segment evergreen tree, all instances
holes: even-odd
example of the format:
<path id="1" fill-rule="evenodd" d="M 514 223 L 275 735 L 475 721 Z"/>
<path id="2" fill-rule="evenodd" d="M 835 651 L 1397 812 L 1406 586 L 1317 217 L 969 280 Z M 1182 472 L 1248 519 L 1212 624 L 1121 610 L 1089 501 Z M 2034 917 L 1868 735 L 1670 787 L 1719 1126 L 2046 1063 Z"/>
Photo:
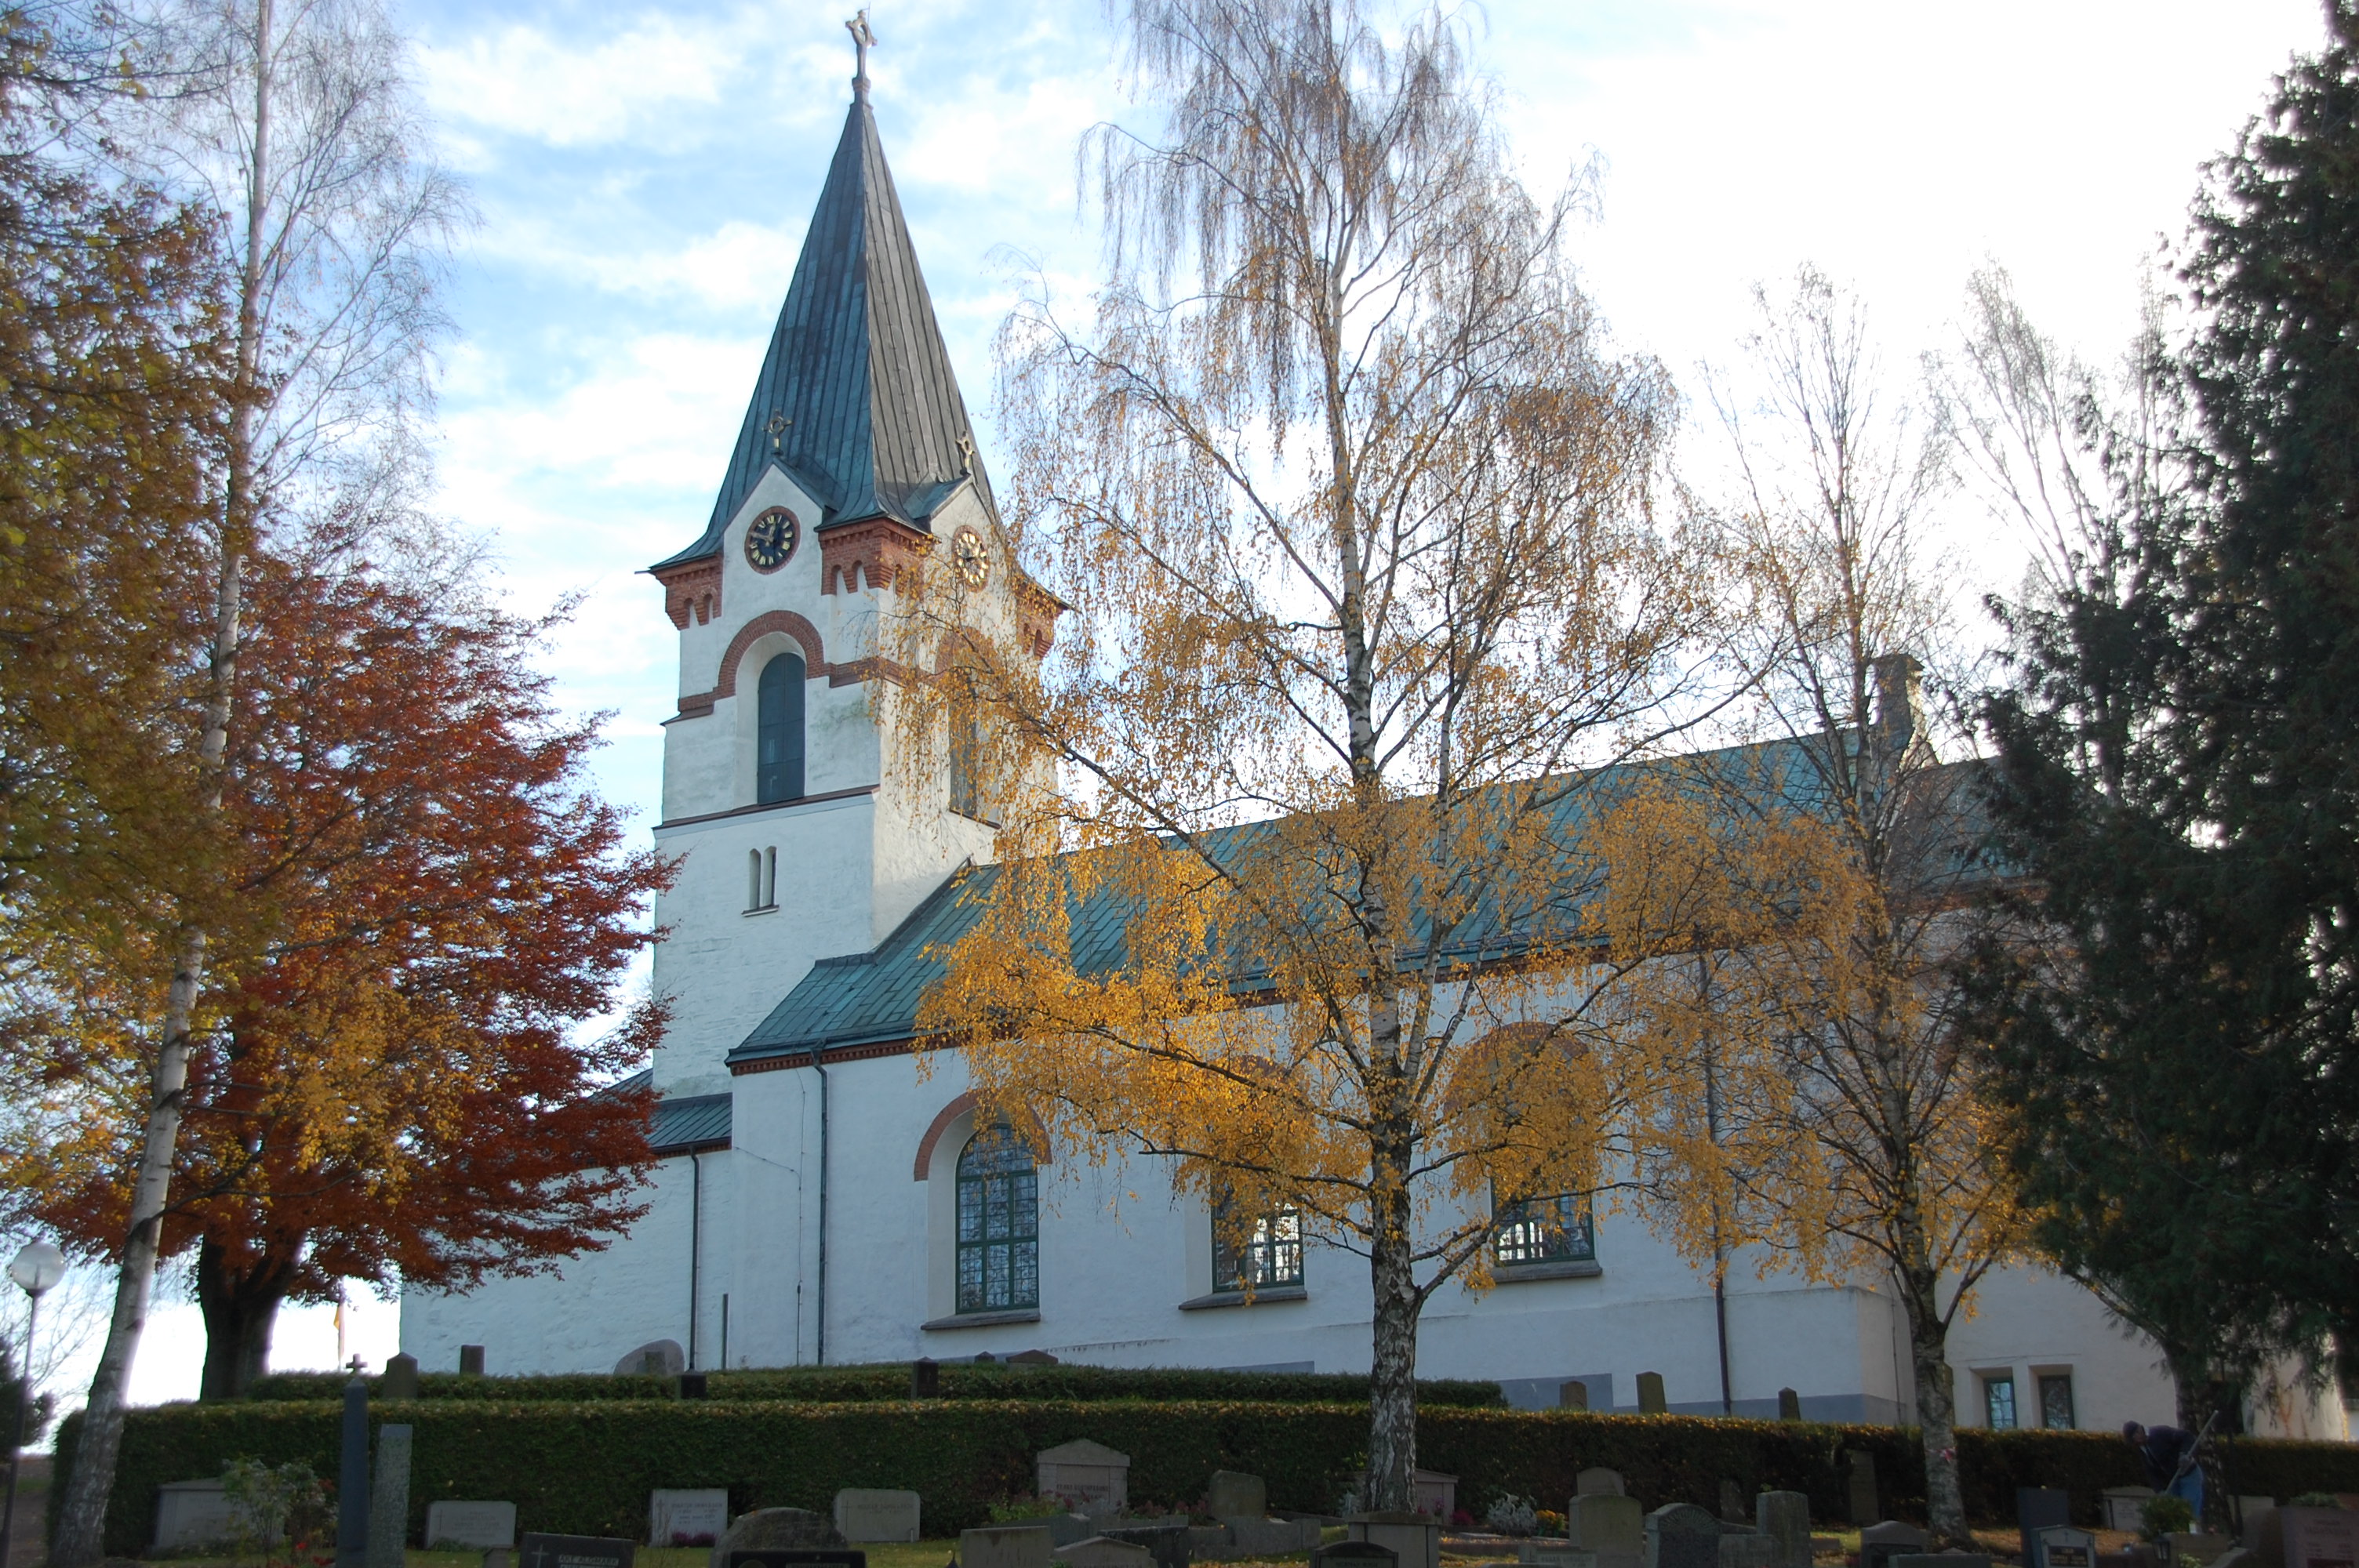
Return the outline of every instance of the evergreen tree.
<path id="1" fill-rule="evenodd" d="M 2001 610 L 2015 640 L 2017 681 L 1988 708 L 1999 754 L 1991 805 L 2050 946 L 2028 955 L 1991 943 L 1980 952 L 1973 986 L 2012 1118 L 2015 1162 L 2049 1249 L 2164 1346 L 2180 1382 L 2180 1421 L 2199 1423 L 2266 1359 L 2359 1329 L 2359 1170 L 2352 1157 L 2359 1016 L 2359 4 L 2331 0 L 2329 49 L 2283 75 L 2267 110 L 2211 170 L 2182 272 L 2197 325 L 2185 348 L 2153 369 L 2180 416 L 2176 437 L 2083 420 L 2114 482 L 2049 593 Z"/>

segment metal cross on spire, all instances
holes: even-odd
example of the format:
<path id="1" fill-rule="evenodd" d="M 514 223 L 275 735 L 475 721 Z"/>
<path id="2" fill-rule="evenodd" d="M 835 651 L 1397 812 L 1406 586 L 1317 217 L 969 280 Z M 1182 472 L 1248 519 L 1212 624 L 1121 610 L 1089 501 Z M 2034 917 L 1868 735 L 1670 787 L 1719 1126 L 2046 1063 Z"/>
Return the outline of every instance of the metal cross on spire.
<path id="1" fill-rule="evenodd" d="M 868 49 L 877 42 L 869 25 L 867 8 L 864 6 L 854 17 L 843 23 L 856 45 L 856 71 L 853 82 L 856 97 L 865 101 L 869 84 L 866 65 Z"/>

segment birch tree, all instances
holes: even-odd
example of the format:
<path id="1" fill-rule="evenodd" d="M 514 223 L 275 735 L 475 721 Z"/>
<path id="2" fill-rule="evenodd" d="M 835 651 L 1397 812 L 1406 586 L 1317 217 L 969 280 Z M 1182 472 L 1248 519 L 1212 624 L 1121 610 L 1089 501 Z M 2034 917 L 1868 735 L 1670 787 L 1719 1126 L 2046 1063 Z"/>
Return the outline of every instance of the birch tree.
<path id="1" fill-rule="evenodd" d="M 1694 955 L 1635 971 L 1632 1023 L 1669 1050 L 1697 1052 L 1715 1073 L 1702 1166 L 1670 1161 L 1655 1172 L 1658 1195 L 1685 1211 L 1672 1234 L 1719 1267 L 1741 1247 L 1820 1279 L 1880 1279 L 1904 1314 L 1932 1531 L 1945 1542 L 1967 1541 L 1946 1337 L 1981 1279 L 2017 1247 L 2018 1223 L 1952 971 L 1971 935 L 1964 908 L 1984 884 L 1966 769 L 1940 761 L 1919 691 L 1927 660 L 1955 660 L 1960 641 L 1946 594 L 1955 571 L 1936 548 L 1935 509 L 1949 486 L 1944 430 L 1883 383 L 1860 304 L 1807 268 L 1788 295 L 1760 294 L 1761 327 L 1747 344 L 1759 398 L 1719 392 L 1734 491 L 1711 521 L 1729 591 L 1716 644 L 1746 686 L 1752 744 L 1701 760 L 1606 829 L 1617 946 Z"/>
<path id="2" fill-rule="evenodd" d="M 188 832 L 199 838 L 222 832 L 222 771 L 235 702 L 244 563 L 275 529 L 339 530 L 382 551 L 392 525 L 408 520 L 423 474 L 416 427 L 429 402 L 428 351 L 441 325 L 432 297 L 441 248 L 460 211 L 456 188 L 430 160 L 402 72 L 402 43 L 373 0 L 197 0 L 163 18 L 182 86 L 142 129 L 136 155 L 162 182 L 216 211 L 235 276 L 233 409 L 218 495 L 211 626 L 196 760 L 204 782 Z M 121 1258 L 114 1311 L 88 1395 L 81 1446 L 61 1509 L 55 1552 L 61 1568 L 98 1563 L 130 1368 L 147 1311 L 213 928 L 234 914 L 217 900 L 182 900 L 163 943 L 170 966 Z"/>
<path id="3" fill-rule="evenodd" d="M 1456 20 L 1435 9 L 1392 20 L 1327 0 L 1136 0 L 1120 13 L 1131 71 L 1164 117 L 1154 136 L 1103 127 L 1083 155 L 1109 232 L 1107 272 L 1086 326 L 1036 297 L 1005 328 L 1000 399 L 1015 451 L 1005 552 L 1028 603 L 1066 605 L 1054 654 L 982 611 L 960 571 L 925 571 L 885 635 L 914 679 L 890 699 L 908 757 L 941 759 L 945 738 L 1003 818 L 998 868 L 970 889 L 983 907 L 923 1004 L 921 1028 L 957 1044 L 987 1106 L 1102 1160 L 1152 1155 L 1244 1240 L 1276 1217 L 1365 1260 L 1374 1294 L 1368 1505 L 1409 1506 L 1419 1314 L 1445 1283 L 1485 1280 L 1500 1217 L 1599 1190 L 1655 1081 L 1589 1018 L 1608 980 L 1593 964 L 1584 837 L 1595 767 L 1658 740 L 1689 693 L 1684 645 L 1703 608 L 1697 562 L 1653 515 L 1653 481 L 1673 412 L 1660 367 L 1614 351 L 1565 258 L 1580 189 L 1536 200 L 1516 179 Z"/>

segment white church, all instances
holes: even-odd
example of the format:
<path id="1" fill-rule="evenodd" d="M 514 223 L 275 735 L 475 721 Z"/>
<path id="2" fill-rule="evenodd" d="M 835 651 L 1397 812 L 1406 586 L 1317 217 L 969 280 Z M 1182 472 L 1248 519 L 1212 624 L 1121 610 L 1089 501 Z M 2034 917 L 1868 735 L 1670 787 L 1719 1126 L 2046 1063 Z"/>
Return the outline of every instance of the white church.
<path id="1" fill-rule="evenodd" d="M 1101 1170 L 980 1133 L 954 1056 L 923 1076 L 911 1040 L 927 946 L 941 939 L 962 868 L 989 860 L 992 830 L 956 811 L 947 778 L 924 790 L 889 762 L 871 707 L 874 623 L 911 561 L 940 546 L 983 598 L 1048 647 L 1056 613 L 1007 560 L 989 481 L 889 174 L 863 74 L 704 532 L 651 568 L 679 636 L 679 697 L 666 730 L 659 850 L 682 863 L 659 905 L 655 980 L 675 1014 L 651 1068 L 658 1166 L 630 1233 L 549 1274 L 492 1281 L 465 1295 L 404 1294 L 401 1345 L 429 1370 L 456 1368 L 462 1345 L 483 1346 L 491 1373 L 608 1371 L 636 1347 L 669 1339 L 694 1369 L 964 1359 L 1036 1350 L 1093 1365 L 1365 1371 L 1371 1289 L 1364 1261 L 1277 1225 L 1221 1259 L 1202 1201 L 1176 1194 L 1151 1161 Z M 1724 1296 L 1639 1221 L 1568 1207 L 1563 1224 L 1503 1226 L 1489 1292 L 1440 1292 L 1422 1319 L 1420 1376 L 1496 1379 L 1518 1406 L 1555 1406 L 1567 1380 L 1585 1383 L 1591 1409 L 1636 1409 L 1638 1373 L 1659 1372 L 1673 1411 L 1774 1416 L 1788 1387 L 1812 1420 L 1912 1421 L 1902 1309 L 1873 1279 L 1838 1289 L 1733 1270 Z M 2027 1268 L 1992 1277 L 1951 1337 L 1962 1424 L 2107 1428 L 2171 1420 L 2175 1400 L 2158 1352 L 2070 1281 Z M 2256 1430 L 2345 1438 L 2341 1404 L 2294 1400 L 2256 1415 Z"/>

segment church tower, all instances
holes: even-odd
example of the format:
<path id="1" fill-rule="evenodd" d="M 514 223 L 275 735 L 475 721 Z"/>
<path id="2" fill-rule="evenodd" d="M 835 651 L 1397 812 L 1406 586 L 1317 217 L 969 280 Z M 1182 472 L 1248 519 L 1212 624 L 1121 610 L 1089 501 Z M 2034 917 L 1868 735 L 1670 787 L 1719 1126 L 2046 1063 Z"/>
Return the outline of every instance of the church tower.
<path id="1" fill-rule="evenodd" d="M 940 548 L 978 592 L 984 612 L 1018 616 L 1028 594 L 1008 558 L 989 483 L 885 158 L 868 97 L 864 39 L 853 100 L 703 535 L 652 568 L 679 634 L 679 711 L 667 721 L 659 852 L 681 860 L 673 888 L 658 901 L 655 983 L 674 1011 L 655 1066 L 655 1087 L 666 1097 L 725 1092 L 724 1056 L 819 958 L 872 949 L 962 861 L 989 854 L 991 827 L 953 809 L 946 765 L 920 783 L 886 753 L 892 741 L 875 713 L 886 675 L 878 653 L 879 622 L 911 568 Z"/>

